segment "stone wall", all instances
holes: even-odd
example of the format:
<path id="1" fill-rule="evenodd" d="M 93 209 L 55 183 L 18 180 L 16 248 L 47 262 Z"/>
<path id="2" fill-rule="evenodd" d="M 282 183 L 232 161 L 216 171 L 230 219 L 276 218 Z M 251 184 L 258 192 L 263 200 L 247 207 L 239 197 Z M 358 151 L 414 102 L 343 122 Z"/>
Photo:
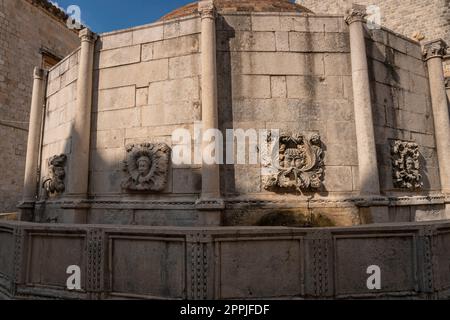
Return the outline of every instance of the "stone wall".
<path id="1" fill-rule="evenodd" d="M 429 192 L 439 192 L 441 187 L 439 181 L 439 174 L 437 154 L 434 136 L 434 126 L 427 68 L 422 59 L 421 47 L 419 43 L 398 36 L 386 30 L 374 30 L 367 33 L 367 49 L 369 60 L 372 90 L 372 103 L 374 111 L 375 129 L 382 190 L 388 195 L 398 193 L 393 185 L 391 155 L 391 145 L 394 140 L 412 141 L 418 144 L 420 148 L 424 187 L 422 191 Z"/>
<path id="2" fill-rule="evenodd" d="M 450 298 L 449 255 L 450 222 L 445 221 L 438 223 L 394 224 L 347 228 L 295 229 L 287 228 L 166 228 L 9 223 L 0 222 L 0 298 L 27 299 L 182 299 L 200 300 L 209 299 L 398 299 L 446 299 Z M 79 266 L 81 273 L 81 290 L 71 291 L 67 289 L 67 268 L 74 265 Z M 381 268 L 381 290 L 369 290 L 367 285 L 369 265 Z"/>
<path id="3" fill-rule="evenodd" d="M 432 40 L 438 38 L 442 38 L 450 42 L 450 0 L 437 0 L 423 1 L 413 0 L 409 1 L 399 0 L 360 0 L 356 1 L 350 0 L 298 0 L 297 2 L 307 7 L 316 13 L 343 14 L 355 3 L 366 5 L 378 5 L 381 10 L 382 24 L 389 28 L 405 35 L 411 37 L 417 32 L 423 33 L 427 40 Z"/>
<path id="4" fill-rule="evenodd" d="M 331 193 L 347 193 L 359 190 L 352 178 L 356 173 L 357 161 L 353 112 L 348 30 L 342 19 L 325 17 L 310 18 L 268 14 L 266 15 L 225 15 L 218 33 L 218 46 L 220 61 L 220 111 L 223 129 L 276 129 L 303 132 L 318 132 L 326 145 L 327 151 L 325 189 Z M 231 195 L 255 193 L 266 193 L 261 186 L 261 166 L 251 167 L 237 165 L 224 175 L 227 183 L 224 191 Z M 347 148 L 341 151 L 343 143 Z"/>
<path id="5" fill-rule="evenodd" d="M 94 82 L 95 92 L 93 106 L 94 115 L 92 137 L 91 182 L 90 193 L 97 195 L 115 195 L 123 193 L 120 184 L 122 179 L 120 162 L 125 159 L 125 145 L 147 142 L 162 142 L 172 147 L 172 133 L 175 129 L 184 128 L 191 130 L 192 135 L 194 122 L 200 120 L 201 109 L 200 100 L 199 18 L 194 17 L 166 24 L 156 24 L 116 33 L 102 35 L 98 41 Z M 177 183 L 169 183 L 164 193 L 182 195 L 196 193 L 200 191 L 198 166 L 173 167 L 170 175 Z"/>
<path id="6" fill-rule="evenodd" d="M 280 193 L 264 190 L 261 165 L 221 165 L 221 189 L 226 205 L 223 224 L 228 225 L 294 224 L 299 225 L 351 225 L 365 223 L 354 200 L 359 196 L 359 181 L 348 26 L 342 16 L 306 16 L 284 13 L 246 14 L 220 14 L 217 21 L 217 52 L 219 107 L 219 127 L 225 135 L 225 129 L 276 129 L 306 134 L 319 133 L 323 142 L 325 170 L 322 188 L 316 193 Z M 193 124 L 201 119 L 199 29 L 200 19 L 197 15 L 184 18 L 101 35 L 97 41 L 95 53 L 93 109 L 89 187 L 89 223 L 112 223 L 158 225 L 173 224 L 187 226 L 195 224 L 198 217 L 195 204 L 201 190 L 201 165 L 172 165 L 169 170 L 169 183 L 161 193 L 135 193 L 123 189 L 123 161 L 126 157 L 126 145 L 145 143 L 164 143 L 173 148 L 172 134 L 175 129 L 186 128 L 194 137 Z M 444 199 L 434 196 L 440 189 L 433 123 L 426 66 L 421 59 L 420 44 L 385 29 L 366 32 L 382 193 L 391 206 L 392 221 L 440 219 Z M 44 155 L 45 159 L 63 152 L 70 156 L 71 114 L 74 105 L 76 58 L 74 54 L 50 72 Z M 422 156 L 420 160 L 424 186 L 420 192 L 405 192 L 394 188 L 392 180 L 391 143 L 395 140 L 418 142 Z M 46 205 L 60 207 L 57 201 L 65 199 L 63 195 L 53 199 Z M 417 196 L 411 201 L 397 200 L 404 196 Z M 54 220 L 47 216 L 41 221 Z"/>
<path id="7" fill-rule="evenodd" d="M 45 116 L 45 124 L 42 147 L 42 157 L 41 184 L 49 174 L 48 169 L 48 163 L 49 159 L 56 155 L 64 154 L 68 156 L 68 161 L 70 161 L 72 133 L 72 125 L 75 113 L 78 71 L 78 66 L 79 50 L 77 50 L 69 55 L 56 66 L 49 71 L 48 77 Z M 71 176 L 68 170 L 66 176 L 68 181 Z M 44 189 L 40 189 L 41 193 Z"/>
<path id="8" fill-rule="evenodd" d="M 330 197 L 342 195 L 350 195 L 359 190 L 357 181 L 358 169 L 356 146 L 356 136 L 353 109 L 349 37 L 348 30 L 342 17 L 308 17 L 289 14 L 226 15 L 221 18 L 218 26 L 219 86 L 220 99 L 219 106 L 222 129 L 276 129 L 302 133 L 319 133 L 326 147 L 326 173 L 322 195 Z M 222 171 L 222 191 L 229 197 L 239 197 L 244 196 L 267 200 L 273 199 L 274 193 L 264 190 L 261 175 L 262 165 L 227 165 Z M 256 223 L 263 216 L 279 210 L 275 209 L 262 210 L 258 208 L 256 213 L 252 210 L 236 211 L 230 210 L 227 220 L 231 223 Z M 335 222 L 351 224 L 355 217 L 350 209 L 334 208 L 333 213 L 329 212 Z M 289 196 L 285 195 L 274 196 L 288 200 Z M 346 218 L 338 217 L 345 210 Z M 295 195 L 290 200 L 298 199 L 299 195 Z"/>
<path id="9" fill-rule="evenodd" d="M 61 22 L 42 9 L 33 5 L 29 1 L 19 0 L 2 0 L 0 4 L 0 137 L 0 212 L 12 212 L 16 210 L 16 206 L 21 199 L 27 142 L 29 113 L 31 101 L 33 78 L 33 67 L 42 65 L 42 56 L 40 50 L 44 49 L 58 56 L 63 57 L 67 55 L 79 45 L 78 35 L 69 29 Z"/>

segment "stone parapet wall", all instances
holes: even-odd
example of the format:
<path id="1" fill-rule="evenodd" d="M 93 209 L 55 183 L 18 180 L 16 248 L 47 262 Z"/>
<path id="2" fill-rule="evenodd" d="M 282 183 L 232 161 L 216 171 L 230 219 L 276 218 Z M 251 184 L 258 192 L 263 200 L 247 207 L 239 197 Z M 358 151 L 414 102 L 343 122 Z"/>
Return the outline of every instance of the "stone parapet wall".
<path id="1" fill-rule="evenodd" d="M 165 228 L 39 224 L 0 222 L 0 253 L 3 258 L 0 262 L 0 297 L 18 299 L 40 298 L 61 299 L 231 299 L 257 299 L 272 298 L 295 299 L 405 298 L 418 299 L 446 299 L 450 296 L 449 258 L 450 222 L 444 221 L 437 223 L 388 224 L 364 227 L 309 229 L 281 228 Z M 73 264 L 81 268 L 81 291 L 67 291 L 67 268 Z M 379 266 L 381 273 L 381 290 L 370 290 L 367 286 L 369 266 Z"/>

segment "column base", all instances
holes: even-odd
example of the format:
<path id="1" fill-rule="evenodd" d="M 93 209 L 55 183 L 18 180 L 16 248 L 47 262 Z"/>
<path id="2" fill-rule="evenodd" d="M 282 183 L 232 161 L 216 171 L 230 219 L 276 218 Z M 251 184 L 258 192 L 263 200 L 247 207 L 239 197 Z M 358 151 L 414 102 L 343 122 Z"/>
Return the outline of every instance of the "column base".
<path id="1" fill-rule="evenodd" d="M 31 201 L 25 201 L 20 203 L 17 207 L 19 210 L 19 215 L 18 219 L 19 221 L 28 222 L 34 222 L 35 210 L 35 202 Z"/>
<path id="2" fill-rule="evenodd" d="M 445 218 L 450 220 L 450 203 L 446 203 L 445 206 Z"/>
<path id="3" fill-rule="evenodd" d="M 61 221 L 57 221 L 60 223 L 69 224 L 88 224 L 88 216 L 90 208 L 90 204 L 83 203 L 83 200 L 72 200 L 70 201 L 65 201 L 61 208 L 63 209 L 63 216 Z"/>
<path id="4" fill-rule="evenodd" d="M 88 210 L 89 209 L 64 209 L 63 214 L 60 221 L 59 219 L 58 221 L 59 223 L 68 224 L 87 224 Z"/>
<path id="5" fill-rule="evenodd" d="M 200 199 L 196 202 L 195 206 L 198 211 L 198 221 L 201 226 L 220 226 L 222 223 L 222 212 L 225 208 L 225 202 L 221 199 Z"/>
<path id="6" fill-rule="evenodd" d="M 385 206 L 373 206 L 369 207 L 362 207 L 358 210 L 360 210 L 361 221 L 365 224 L 373 224 L 388 223 L 390 222 L 389 215 L 389 207 Z"/>

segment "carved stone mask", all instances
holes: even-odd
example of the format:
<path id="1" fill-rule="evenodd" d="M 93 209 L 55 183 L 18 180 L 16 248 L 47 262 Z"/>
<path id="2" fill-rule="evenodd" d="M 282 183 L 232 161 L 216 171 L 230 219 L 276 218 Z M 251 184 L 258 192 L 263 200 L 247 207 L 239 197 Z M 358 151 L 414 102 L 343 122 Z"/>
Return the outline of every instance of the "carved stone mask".
<path id="1" fill-rule="evenodd" d="M 122 183 L 122 188 L 126 190 L 147 192 L 152 191 L 157 192 L 163 190 L 167 184 L 169 167 L 170 149 L 166 144 L 158 143 L 154 144 L 148 143 L 137 145 L 130 145 L 126 147 L 127 151 L 127 157 L 123 164 L 123 170 L 126 176 Z"/>
<path id="2" fill-rule="evenodd" d="M 67 156 L 63 154 L 51 157 L 48 162 L 49 171 L 49 175 L 45 178 L 43 184 L 43 188 L 48 192 L 46 193 L 52 195 L 57 194 L 62 194 L 65 190 L 65 186 L 64 181 L 66 173 L 65 172 L 65 165 L 67 160 Z"/>

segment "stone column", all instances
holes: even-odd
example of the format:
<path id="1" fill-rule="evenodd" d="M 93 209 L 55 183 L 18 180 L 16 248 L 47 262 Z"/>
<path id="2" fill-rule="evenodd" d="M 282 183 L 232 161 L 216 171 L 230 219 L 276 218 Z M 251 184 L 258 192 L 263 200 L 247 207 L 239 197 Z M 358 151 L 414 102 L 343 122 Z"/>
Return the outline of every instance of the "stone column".
<path id="1" fill-rule="evenodd" d="M 202 97 L 202 117 L 203 133 L 211 129 L 218 129 L 218 105 L 217 82 L 216 53 L 216 12 L 213 0 L 203 0 L 199 2 L 199 12 L 201 16 L 201 65 L 202 71 L 201 75 Z M 203 159 L 202 170 L 202 192 L 200 200 L 197 203 L 197 209 L 201 210 L 200 215 L 201 224 L 206 225 L 219 225 L 221 219 L 220 210 L 224 208 L 220 190 L 220 168 L 219 164 L 207 164 Z M 209 143 L 203 140 L 202 147 L 202 152 Z"/>
<path id="2" fill-rule="evenodd" d="M 69 160 L 69 168 L 68 172 L 69 176 L 68 183 L 66 190 L 66 197 L 71 200 L 65 209 L 68 209 L 64 218 L 66 223 L 85 223 L 87 216 L 87 208 L 80 203 L 87 198 L 88 188 L 90 149 L 91 118 L 92 96 L 94 47 L 97 36 L 88 29 L 84 29 L 80 31 L 81 45 L 77 85 L 76 104 L 75 117 L 72 130 L 72 151 Z"/>
<path id="3" fill-rule="evenodd" d="M 449 105 L 448 105 L 443 67 L 443 58 L 446 53 L 448 46 L 441 38 L 437 40 L 431 41 L 424 44 L 424 58 L 427 63 L 429 75 L 430 89 L 432 106 L 434 121 L 436 145 L 437 149 L 442 193 L 450 196 L 450 128 Z M 446 213 L 448 218 L 450 218 L 450 204 L 447 204 Z"/>
<path id="4" fill-rule="evenodd" d="M 369 198 L 372 197 L 376 198 L 380 196 L 380 188 L 379 173 L 377 159 L 371 96 L 365 38 L 364 35 L 364 26 L 366 13 L 364 9 L 354 8 L 346 19 L 346 23 L 349 25 L 350 33 L 350 42 L 352 71 L 353 93 L 358 157 L 360 192 L 361 196 Z M 388 214 L 387 207 L 379 207 L 369 204 L 368 208 L 362 209 L 369 219 L 368 220 L 374 222 L 384 222 L 388 221 Z"/>
<path id="5" fill-rule="evenodd" d="M 21 215 L 20 219 L 23 221 L 30 221 L 33 215 L 34 205 L 36 200 L 38 188 L 38 165 L 39 161 L 42 118 L 45 101 L 45 90 L 47 73 L 44 69 L 36 68 L 34 70 L 34 77 L 30 117 L 28 137 L 27 151 L 24 182 L 23 197 L 23 201 L 20 206 L 21 211 Z"/>

